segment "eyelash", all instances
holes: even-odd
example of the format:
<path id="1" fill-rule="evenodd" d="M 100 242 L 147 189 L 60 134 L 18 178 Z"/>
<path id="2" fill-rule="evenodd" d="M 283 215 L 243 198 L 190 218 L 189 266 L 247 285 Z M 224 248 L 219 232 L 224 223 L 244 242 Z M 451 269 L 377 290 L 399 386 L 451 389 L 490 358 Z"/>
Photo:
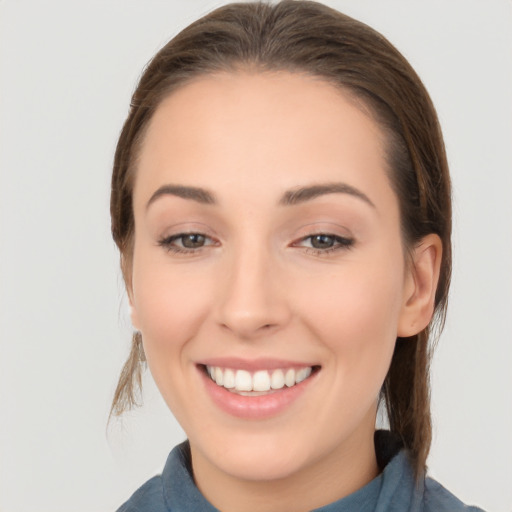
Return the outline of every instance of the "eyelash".
<path id="1" fill-rule="evenodd" d="M 311 234 L 301 239 L 297 242 L 292 245 L 301 247 L 301 244 L 308 240 L 312 241 L 313 237 L 327 237 L 333 239 L 333 246 L 324 249 L 312 247 L 305 247 L 307 254 L 312 254 L 318 256 L 324 256 L 338 251 L 351 249 L 354 245 L 354 239 L 340 236 L 329 233 L 317 233 Z"/>
<path id="2" fill-rule="evenodd" d="M 196 232 L 183 232 L 185 233 L 180 233 L 166 237 L 159 240 L 158 245 L 164 248 L 168 251 L 177 254 L 196 254 L 202 249 L 207 246 L 216 245 L 216 244 L 211 238 L 206 235 L 202 233 Z M 183 239 L 188 236 L 196 236 L 203 237 L 205 241 L 209 241 L 209 243 L 206 243 L 196 248 L 188 248 L 181 246 L 175 244 L 176 240 L 181 240 L 183 244 Z"/>
<path id="3" fill-rule="evenodd" d="M 294 247 L 303 247 L 306 253 L 318 256 L 324 256 L 342 250 L 350 250 L 354 245 L 354 239 L 340 236 L 329 233 L 314 233 L 302 238 L 291 245 Z M 205 247 L 216 245 L 216 242 L 206 235 L 198 232 L 185 232 L 165 237 L 158 241 L 158 245 L 164 248 L 168 251 L 177 254 L 196 254 Z M 310 240 L 311 244 L 314 237 L 324 237 L 332 239 L 332 247 L 323 248 L 307 247 L 302 245 L 305 241 Z M 206 243 L 195 248 L 189 248 L 183 247 L 183 239 L 188 236 L 202 237 Z M 181 238 L 182 246 L 176 245 L 175 242 Z"/>

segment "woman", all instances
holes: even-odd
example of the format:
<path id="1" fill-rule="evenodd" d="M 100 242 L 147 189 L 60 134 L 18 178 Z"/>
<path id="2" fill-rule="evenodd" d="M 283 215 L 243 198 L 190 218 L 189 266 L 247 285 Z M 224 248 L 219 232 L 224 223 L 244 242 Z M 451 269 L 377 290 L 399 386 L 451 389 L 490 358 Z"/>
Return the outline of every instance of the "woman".
<path id="1" fill-rule="evenodd" d="M 219 9 L 186 28 L 154 57 L 140 80 L 116 150 L 111 197 L 112 231 L 118 246 L 135 328 L 131 354 L 123 370 L 113 405 L 115 415 L 134 404 L 141 366 L 146 361 L 163 397 L 187 434 L 189 441 L 172 451 L 162 475 L 147 482 L 120 510 L 332 510 L 464 510 L 463 504 L 424 473 L 431 439 L 428 378 L 430 354 L 429 338 L 443 322 L 450 277 L 451 253 L 450 183 L 442 138 L 432 103 L 416 74 L 395 48 L 373 29 L 315 2 L 284 1 L 277 4 L 232 4 Z M 375 432 L 377 409 L 381 402 L 389 421 L 389 432 Z"/>

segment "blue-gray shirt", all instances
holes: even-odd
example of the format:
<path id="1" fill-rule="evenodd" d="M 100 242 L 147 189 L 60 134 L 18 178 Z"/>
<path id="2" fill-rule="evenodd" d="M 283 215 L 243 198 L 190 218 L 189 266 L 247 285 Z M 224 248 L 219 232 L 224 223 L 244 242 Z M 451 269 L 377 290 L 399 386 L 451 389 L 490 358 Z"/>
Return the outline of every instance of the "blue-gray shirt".
<path id="1" fill-rule="evenodd" d="M 376 445 L 377 457 L 383 471 L 372 481 L 354 493 L 326 506 L 317 509 L 313 512 L 482 512 L 478 507 L 466 506 L 458 499 L 433 479 L 427 477 L 416 482 L 405 450 L 399 448 L 387 432 L 382 432 Z M 218 512 L 199 491 L 193 480 L 189 447 L 188 442 L 184 442 L 171 451 L 162 474 L 151 479 L 138 489 L 128 501 L 119 508 L 117 512 Z"/>

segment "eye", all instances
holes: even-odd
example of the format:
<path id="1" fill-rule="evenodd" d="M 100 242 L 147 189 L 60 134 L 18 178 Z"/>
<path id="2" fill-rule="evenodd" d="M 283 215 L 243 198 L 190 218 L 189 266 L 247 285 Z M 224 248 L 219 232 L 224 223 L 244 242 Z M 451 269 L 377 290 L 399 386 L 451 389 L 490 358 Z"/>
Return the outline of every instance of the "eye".
<path id="1" fill-rule="evenodd" d="M 353 246 L 354 240 L 350 238 L 342 237 L 337 235 L 326 233 L 319 233 L 304 237 L 294 245 L 308 249 L 316 254 L 323 254 L 338 250 L 347 249 Z"/>
<path id="2" fill-rule="evenodd" d="M 179 236 L 176 240 L 180 240 L 181 244 L 184 248 L 195 249 L 204 246 L 207 238 L 203 235 L 198 233 L 190 233 L 188 234 L 184 234 Z"/>
<path id="3" fill-rule="evenodd" d="M 179 233 L 162 239 L 157 243 L 161 246 L 172 252 L 181 253 L 190 253 L 195 252 L 206 246 L 214 245 L 215 243 L 211 238 L 204 234 L 192 232 L 190 233 Z"/>
<path id="4" fill-rule="evenodd" d="M 314 236 L 309 237 L 311 242 L 312 247 L 318 249 L 327 249 L 333 247 L 336 242 L 336 238 L 334 236 L 325 234 L 312 235 Z"/>

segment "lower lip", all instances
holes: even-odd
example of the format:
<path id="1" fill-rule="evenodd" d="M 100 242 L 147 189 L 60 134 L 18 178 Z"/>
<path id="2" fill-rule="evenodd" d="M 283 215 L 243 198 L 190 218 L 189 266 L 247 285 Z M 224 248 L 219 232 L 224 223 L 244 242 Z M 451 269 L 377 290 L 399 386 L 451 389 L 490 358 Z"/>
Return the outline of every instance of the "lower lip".
<path id="1" fill-rule="evenodd" d="M 233 416 L 241 418 L 257 420 L 270 418 L 279 414 L 289 407 L 292 403 L 298 399 L 307 388 L 315 377 L 316 373 L 300 383 L 289 388 L 285 387 L 279 390 L 275 390 L 266 395 L 252 396 L 244 396 L 230 391 L 214 383 L 209 376 L 207 376 L 203 369 L 199 368 L 208 394 L 216 405 L 225 412 Z"/>

